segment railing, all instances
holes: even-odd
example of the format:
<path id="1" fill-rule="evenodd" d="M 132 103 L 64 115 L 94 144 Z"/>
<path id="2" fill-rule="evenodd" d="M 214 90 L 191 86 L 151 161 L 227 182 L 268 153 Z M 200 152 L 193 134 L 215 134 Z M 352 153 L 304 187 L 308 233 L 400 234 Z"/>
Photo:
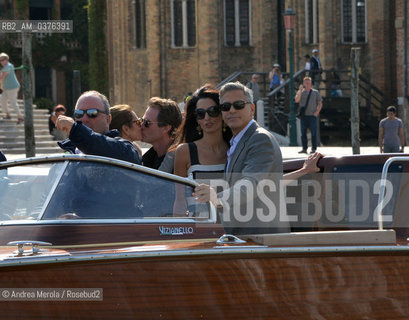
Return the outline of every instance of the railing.
<path id="1" fill-rule="evenodd" d="M 250 81 L 253 74 L 260 75 L 259 83 L 260 91 L 260 96 L 265 102 L 265 107 L 268 114 L 270 130 L 272 128 L 271 121 L 275 122 L 275 126 L 277 127 L 285 134 L 285 129 L 288 119 L 290 101 L 289 86 L 289 73 L 282 73 L 283 81 L 281 85 L 271 91 L 269 90 L 270 86 L 270 82 L 268 78 L 268 73 L 264 72 L 234 72 L 216 86 L 219 88 L 228 82 L 239 81 L 245 84 Z M 359 75 L 359 104 L 364 116 L 368 122 L 374 119 L 379 120 L 385 109 L 385 96 L 381 90 L 375 86 L 363 75 Z M 340 97 L 350 97 L 351 91 L 349 70 L 335 70 L 331 69 L 322 71 L 318 87 L 316 87 L 320 92 L 323 97 L 329 97 L 333 98 Z M 298 71 L 294 74 L 295 90 L 296 92 L 304 77 L 310 74 L 308 70 L 303 69 Z"/>
<path id="2" fill-rule="evenodd" d="M 287 92 L 289 89 L 289 85 L 290 81 L 289 77 L 289 73 L 282 73 L 284 80 L 282 84 L 273 90 L 269 92 L 267 96 L 270 97 L 274 96 L 275 95 L 279 92 L 283 90 L 283 89 Z M 293 75 L 294 81 L 296 84 L 297 82 L 301 83 L 304 76 L 307 72 L 307 70 L 303 69 L 298 71 Z M 297 86 L 296 88 L 295 86 L 295 90 L 298 90 Z"/>
<path id="3" fill-rule="evenodd" d="M 283 83 L 272 91 L 270 91 L 270 86 L 269 73 L 265 72 L 234 72 L 216 86 L 220 89 L 225 83 L 239 81 L 244 84 L 250 81 L 253 74 L 258 74 L 260 77 L 258 82 L 260 90 L 260 98 L 264 100 L 265 104 L 265 116 L 267 116 L 267 124 L 270 129 L 286 136 L 286 128 L 288 120 L 289 106 L 289 73 L 282 73 Z M 301 83 L 304 76 L 306 74 L 306 70 L 300 70 L 294 74 L 294 81 Z"/>
<path id="4" fill-rule="evenodd" d="M 268 73 L 264 72 L 234 72 L 217 85 L 217 88 L 221 88 L 226 83 L 235 81 L 239 81 L 245 84 L 250 81 L 253 74 L 258 74 L 261 78 L 259 81 L 260 89 L 262 89 L 260 93 L 262 96 L 269 97 L 273 96 L 281 91 L 288 91 L 289 81 L 289 73 L 282 73 L 284 81 L 280 86 L 271 91 L 269 89 L 269 84 Z M 339 82 L 339 86 L 342 91 L 344 96 L 349 96 L 351 91 L 350 84 L 350 79 L 349 75 L 350 71 L 346 70 L 323 70 L 321 77 L 319 88 L 318 88 L 322 96 L 331 96 L 332 86 L 336 80 Z M 359 75 L 359 95 L 362 100 L 364 106 L 366 106 L 371 110 L 383 111 L 385 105 L 385 97 L 382 91 L 371 83 L 367 78 L 362 75 Z M 303 77 L 309 73 L 307 70 L 303 69 L 298 71 L 294 74 L 294 80 L 296 84 L 302 83 Z M 340 77 L 337 79 L 333 76 L 334 72 Z M 295 90 L 298 89 L 296 85 Z"/>
<path id="5" fill-rule="evenodd" d="M 67 39 L 64 35 L 61 38 L 61 43 L 65 48 L 70 49 L 78 49 L 81 47 L 79 42 L 76 40 Z M 13 37 L 9 37 L 9 40 L 13 46 L 17 48 L 21 48 L 22 46 L 22 33 L 16 33 L 18 34 L 11 36 Z M 52 33 L 42 32 L 37 32 L 32 35 L 35 37 L 39 44 L 43 44 L 45 39 L 50 36 L 52 35 Z M 2 35 L 0 33 L 0 38 L 3 37 L 7 37 L 7 33 Z"/>
<path id="6" fill-rule="evenodd" d="M 364 98 L 366 102 L 367 112 L 372 114 L 377 113 L 377 115 L 382 115 L 382 112 L 386 109 L 385 100 L 385 96 L 383 92 L 372 84 L 370 82 L 368 79 L 361 75 L 359 77 L 360 82 L 359 91 L 359 95 Z"/>
<path id="7" fill-rule="evenodd" d="M 388 159 L 385 163 L 382 170 L 382 173 L 380 181 L 380 187 L 378 201 L 377 212 L 378 224 L 378 228 L 379 230 L 383 230 L 383 220 L 384 222 L 383 214 L 383 210 L 385 205 L 384 201 L 385 197 L 385 193 L 387 186 L 387 178 L 388 170 L 392 163 L 400 161 L 405 162 L 409 161 L 408 157 L 399 156 L 397 157 L 393 157 Z M 386 221 L 389 222 L 391 221 Z"/>
<path id="8" fill-rule="evenodd" d="M 270 87 L 270 82 L 268 78 L 268 73 L 264 72 L 235 72 L 230 75 L 217 85 L 216 88 L 220 89 L 224 84 L 231 82 L 239 81 L 245 85 L 249 82 L 250 82 L 253 74 L 258 74 L 260 78 L 258 82 L 260 90 L 260 97 L 266 97 L 270 91 L 269 89 Z"/>
<path id="9" fill-rule="evenodd" d="M 383 92 L 369 81 L 365 76 L 359 74 L 359 104 L 361 108 L 366 108 L 366 113 L 378 117 L 385 109 L 385 96 Z M 343 97 L 349 97 L 351 92 L 350 81 L 350 70 L 323 70 L 321 77 L 320 85 L 318 89 L 323 97 L 336 97 L 338 96 L 334 90 L 338 87 L 341 91 Z"/>

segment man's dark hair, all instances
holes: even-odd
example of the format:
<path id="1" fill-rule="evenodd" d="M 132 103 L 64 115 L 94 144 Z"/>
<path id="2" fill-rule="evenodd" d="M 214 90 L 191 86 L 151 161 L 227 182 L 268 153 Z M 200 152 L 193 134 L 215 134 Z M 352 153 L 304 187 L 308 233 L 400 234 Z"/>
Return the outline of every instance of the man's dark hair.
<path id="1" fill-rule="evenodd" d="M 175 101 L 169 99 L 165 99 L 157 97 L 152 97 L 148 102 L 148 107 L 159 110 L 158 117 L 157 115 L 158 126 L 162 127 L 163 126 L 170 125 L 171 127 L 169 134 L 170 137 L 175 138 L 177 130 L 182 122 L 182 115 L 179 107 Z"/>
<path id="2" fill-rule="evenodd" d="M 394 106 L 390 106 L 387 108 L 387 112 L 392 112 L 396 114 L 396 107 Z"/>

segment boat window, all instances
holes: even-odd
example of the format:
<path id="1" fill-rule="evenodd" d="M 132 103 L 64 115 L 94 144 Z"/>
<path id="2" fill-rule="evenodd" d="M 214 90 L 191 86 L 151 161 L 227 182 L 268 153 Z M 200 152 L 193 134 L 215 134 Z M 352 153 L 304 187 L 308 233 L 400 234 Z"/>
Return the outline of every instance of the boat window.
<path id="1" fill-rule="evenodd" d="M 47 199 L 47 196 L 58 178 L 59 174 L 63 169 L 63 163 L 57 163 L 55 164 L 34 164 L 0 169 L 0 201 L 1 205 L 0 216 L 0 220 L 34 220 L 38 218 Z"/>
<path id="2" fill-rule="evenodd" d="M 324 176 L 324 182 L 325 194 L 323 210 L 322 225 L 331 226 L 354 228 L 378 228 L 377 209 L 379 193 L 379 186 L 383 164 L 361 164 L 359 165 L 347 165 L 334 167 L 331 174 Z M 384 227 L 392 227 L 399 195 L 403 168 L 402 164 L 396 163 L 391 165 L 389 169 L 387 189 L 388 197 L 383 210 L 383 216 L 388 216 L 390 221 L 385 220 Z"/>
<path id="3" fill-rule="evenodd" d="M 287 196 L 294 200 L 287 204 L 287 212 L 292 220 L 291 226 L 293 231 L 299 232 L 316 230 L 317 226 L 319 230 L 339 228 L 347 229 L 378 228 L 377 208 L 380 186 L 380 181 L 383 164 L 366 164 L 340 165 L 333 167 L 331 172 L 303 176 L 296 185 L 287 187 Z M 383 216 L 389 216 L 384 222 L 385 227 L 391 227 L 396 225 L 395 220 L 396 213 L 399 206 L 399 202 L 403 181 L 403 164 L 395 163 L 389 167 L 387 190 L 388 197 L 383 210 Z"/>
<path id="4" fill-rule="evenodd" d="M 188 185 L 150 174 L 127 168 L 100 163 L 76 161 L 69 164 L 57 187 L 45 212 L 42 219 L 144 219 L 167 218 L 180 218 L 209 219 L 209 204 L 202 205 L 193 202 L 191 195 L 194 189 Z"/>

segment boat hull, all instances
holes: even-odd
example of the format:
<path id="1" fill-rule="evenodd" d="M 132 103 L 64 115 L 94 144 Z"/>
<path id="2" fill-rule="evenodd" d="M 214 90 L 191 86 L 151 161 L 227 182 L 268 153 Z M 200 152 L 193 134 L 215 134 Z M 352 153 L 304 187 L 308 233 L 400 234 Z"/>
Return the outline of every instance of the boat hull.
<path id="1" fill-rule="evenodd" d="M 178 253 L 166 256 L 155 255 L 115 259 L 108 259 L 1 267 L 0 288 L 103 288 L 103 301 L 0 301 L 0 306 L 7 319 L 149 319 L 393 319 L 407 319 L 409 315 L 409 257 L 407 251 L 340 252 L 327 252 L 295 250 L 291 252 L 275 252 L 215 254 L 210 251 L 204 254 L 192 251 L 187 254 Z"/>

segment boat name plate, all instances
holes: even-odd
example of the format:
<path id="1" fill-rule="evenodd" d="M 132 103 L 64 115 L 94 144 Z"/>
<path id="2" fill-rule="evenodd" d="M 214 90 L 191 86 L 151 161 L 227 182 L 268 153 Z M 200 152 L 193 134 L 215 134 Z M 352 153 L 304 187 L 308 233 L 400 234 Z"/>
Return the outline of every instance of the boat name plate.
<path id="1" fill-rule="evenodd" d="M 173 235 L 171 236 L 179 235 L 194 234 L 194 228 L 192 227 L 187 227 L 179 226 L 173 227 L 163 226 L 159 226 L 160 235 Z"/>

